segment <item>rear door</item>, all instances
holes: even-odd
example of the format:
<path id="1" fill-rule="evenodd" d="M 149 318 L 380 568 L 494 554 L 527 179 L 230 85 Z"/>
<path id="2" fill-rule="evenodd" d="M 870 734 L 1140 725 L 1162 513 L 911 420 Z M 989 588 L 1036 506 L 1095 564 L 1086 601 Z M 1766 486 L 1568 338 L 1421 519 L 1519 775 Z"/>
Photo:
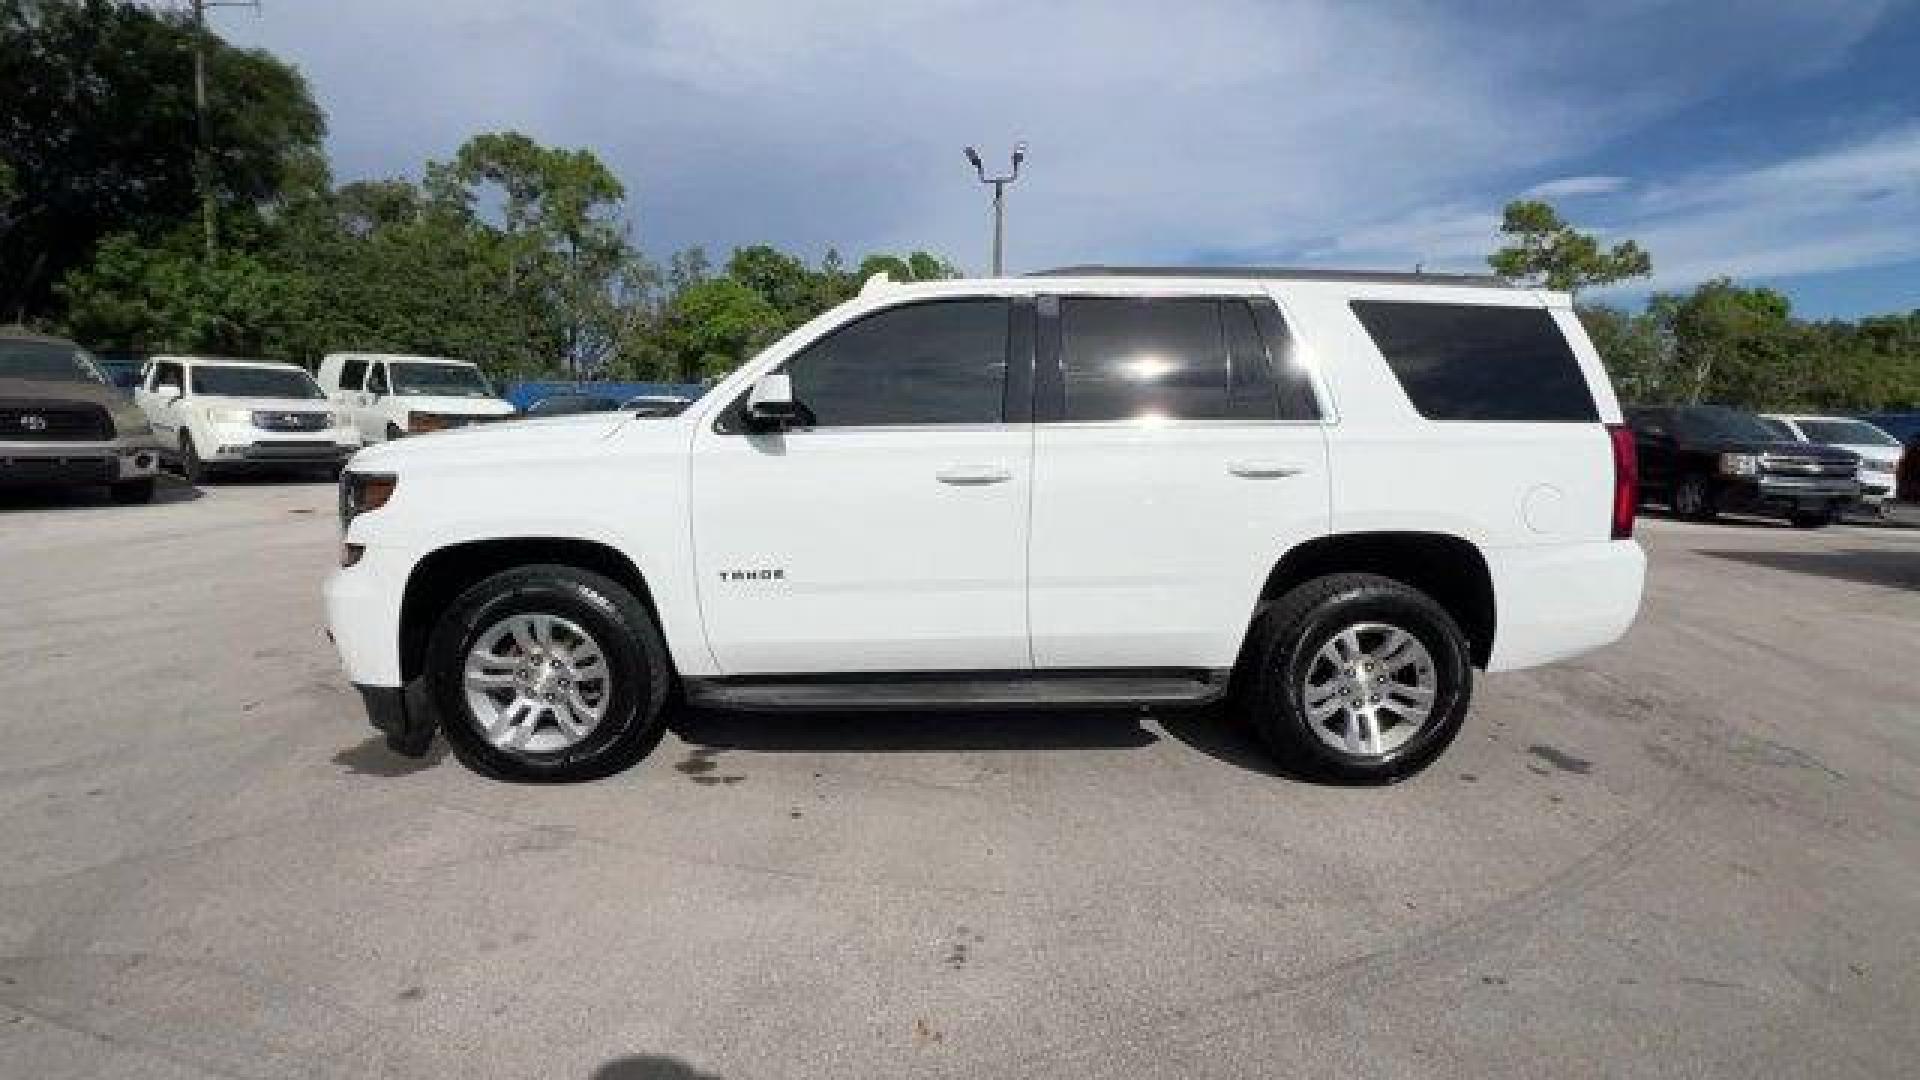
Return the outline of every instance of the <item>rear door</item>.
<path id="1" fill-rule="evenodd" d="M 1288 329 L 1272 299 L 1251 291 L 1228 295 L 1067 295 L 1041 298 L 1041 342 L 1037 357 L 1030 601 L 1034 662 L 1040 669 L 1177 668 L 1221 669 L 1232 666 L 1264 579 L 1287 548 L 1327 531 L 1329 504 L 1326 445 L 1311 384 L 1294 360 Z"/>

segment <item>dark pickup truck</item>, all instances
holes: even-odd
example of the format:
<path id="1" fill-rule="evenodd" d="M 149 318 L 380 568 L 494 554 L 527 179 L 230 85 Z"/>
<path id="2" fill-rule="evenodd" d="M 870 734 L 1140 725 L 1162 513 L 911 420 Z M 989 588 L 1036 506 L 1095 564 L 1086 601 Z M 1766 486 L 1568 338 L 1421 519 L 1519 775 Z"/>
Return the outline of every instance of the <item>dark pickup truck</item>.
<path id="1" fill-rule="evenodd" d="M 1723 511 L 1785 518 L 1798 527 L 1813 528 L 1824 526 L 1860 499 L 1857 455 L 1837 448 L 1786 440 L 1756 415 L 1724 406 L 1628 407 L 1624 412 L 1635 435 L 1642 497 L 1664 501 L 1681 517 L 1706 520 Z"/>

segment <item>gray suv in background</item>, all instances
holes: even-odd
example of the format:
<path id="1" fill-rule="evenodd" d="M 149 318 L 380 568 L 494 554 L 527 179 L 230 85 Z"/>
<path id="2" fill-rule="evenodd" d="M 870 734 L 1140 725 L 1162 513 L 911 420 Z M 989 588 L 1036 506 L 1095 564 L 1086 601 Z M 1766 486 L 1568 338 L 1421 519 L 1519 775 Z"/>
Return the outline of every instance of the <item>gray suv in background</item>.
<path id="1" fill-rule="evenodd" d="M 159 448 L 141 411 L 106 378 L 90 354 L 73 342 L 16 329 L 0 329 L 0 485 L 104 485 L 117 503 L 146 503 L 153 498 Z"/>

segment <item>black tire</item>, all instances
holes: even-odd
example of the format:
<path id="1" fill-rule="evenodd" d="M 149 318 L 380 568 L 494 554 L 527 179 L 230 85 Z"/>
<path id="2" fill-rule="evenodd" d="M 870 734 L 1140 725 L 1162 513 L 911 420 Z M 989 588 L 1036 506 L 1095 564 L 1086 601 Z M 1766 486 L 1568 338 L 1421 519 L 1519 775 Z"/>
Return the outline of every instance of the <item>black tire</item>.
<path id="1" fill-rule="evenodd" d="M 1817 529 L 1824 528 L 1833 523 L 1835 516 L 1831 511 L 1811 511 L 1809 512 L 1795 512 L 1789 516 L 1789 522 L 1793 527 L 1801 529 Z"/>
<path id="2" fill-rule="evenodd" d="M 1250 719 L 1282 764 L 1305 774 L 1347 782 L 1389 783 L 1416 773 L 1440 754 L 1458 733 L 1470 703 L 1472 684 L 1471 657 L 1467 640 L 1451 616 L 1427 595 L 1393 579 L 1367 574 L 1337 574 L 1308 581 L 1289 592 L 1261 617 L 1245 700 Z M 1362 624 L 1382 624 L 1410 633 L 1428 653 L 1435 683 L 1428 719 L 1399 745 L 1382 754 L 1358 754 L 1334 747 L 1318 733 L 1308 715 L 1303 695 L 1308 677 L 1318 669 L 1320 650 L 1342 632 Z"/>
<path id="3" fill-rule="evenodd" d="M 179 457 L 179 467 L 181 476 L 189 483 L 197 485 L 206 482 L 209 477 L 209 471 L 205 463 L 197 453 L 197 449 L 190 433 L 184 432 L 180 436 Z"/>
<path id="4" fill-rule="evenodd" d="M 451 748 L 464 764 L 482 774 L 505 780 L 529 782 L 570 782 L 595 779 L 624 770 L 652 750 L 665 730 L 667 701 L 672 680 L 665 644 L 650 613 L 627 589 L 605 577 L 569 566 L 540 564 L 498 573 L 465 591 L 440 618 L 430 637 L 426 660 L 427 686 Z M 488 741 L 468 702 L 464 686 L 465 657 L 484 632 L 506 617 L 529 613 L 553 615 L 572 621 L 591 635 L 605 657 L 610 677 L 605 715 L 585 738 L 573 746 L 547 753 L 501 748 Z"/>
<path id="5" fill-rule="evenodd" d="M 151 503 L 155 495 L 156 479 L 151 476 L 116 482 L 109 487 L 109 496 L 114 503 L 122 505 L 141 505 Z"/>
<path id="6" fill-rule="evenodd" d="M 1670 505 L 1676 515 L 1691 520 L 1710 521 L 1717 517 L 1718 511 L 1712 488 L 1705 476 L 1693 474 L 1681 478 L 1676 485 L 1671 496 Z"/>

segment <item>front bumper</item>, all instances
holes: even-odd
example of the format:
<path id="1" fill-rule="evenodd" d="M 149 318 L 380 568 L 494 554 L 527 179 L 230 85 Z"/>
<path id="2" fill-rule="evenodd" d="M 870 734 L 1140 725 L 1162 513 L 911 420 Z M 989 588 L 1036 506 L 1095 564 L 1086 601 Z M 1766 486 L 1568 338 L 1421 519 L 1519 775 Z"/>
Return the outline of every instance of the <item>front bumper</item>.
<path id="1" fill-rule="evenodd" d="M 332 438 L 255 438 L 249 440 L 219 441 L 203 459 L 209 465 L 341 465 L 362 447 L 358 442 L 344 443 Z"/>
<path id="2" fill-rule="evenodd" d="M 0 442 L 0 484 L 21 485 L 85 485 L 108 484 L 154 476 L 160 467 L 158 447 L 145 439 L 119 439 L 105 442 Z"/>
<path id="3" fill-rule="evenodd" d="M 386 736 L 387 745 L 397 753 L 413 757 L 425 756 L 438 725 L 420 680 L 405 686 L 389 687 L 354 684 L 361 696 L 371 725 Z"/>
<path id="4" fill-rule="evenodd" d="M 1861 485 L 1853 480 L 1788 477 L 1762 475 L 1758 477 L 1721 477 L 1715 491 L 1717 509 L 1737 513 L 1749 513 L 1764 516 L 1789 516 L 1814 513 L 1835 515 L 1860 502 L 1862 495 Z"/>

